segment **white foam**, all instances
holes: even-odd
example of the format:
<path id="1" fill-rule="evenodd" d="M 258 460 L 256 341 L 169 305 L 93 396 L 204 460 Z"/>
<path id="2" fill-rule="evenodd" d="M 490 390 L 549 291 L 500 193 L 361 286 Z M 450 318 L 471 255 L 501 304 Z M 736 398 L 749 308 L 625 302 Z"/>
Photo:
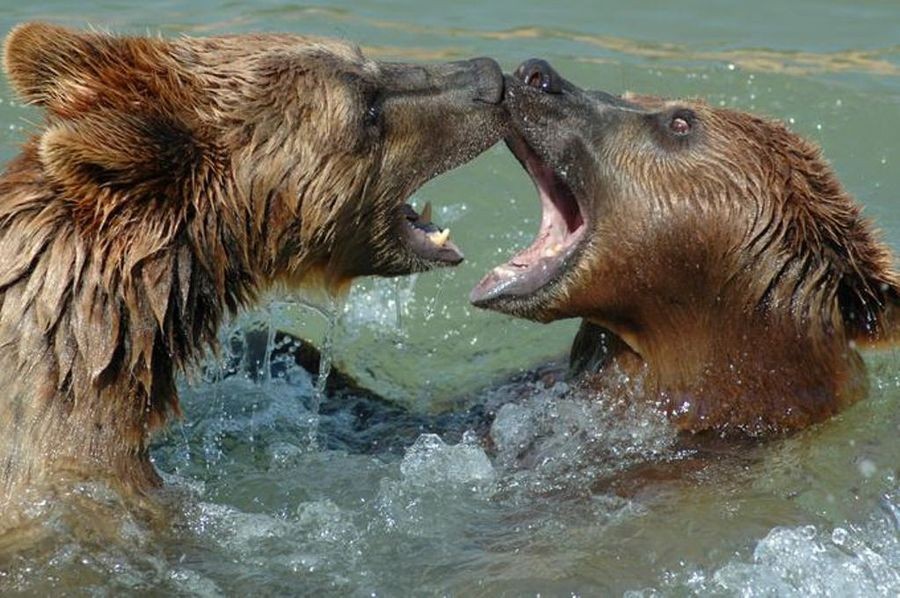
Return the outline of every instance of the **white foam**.
<path id="1" fill-rule="evenodd" d="M 424 487 L 433 488 L 437 486 L 475 485 L 480 486 L 493 482 L 496 476 L 494 469 L 483 449 L 476 445 L 474 439 L 469 438 L 456 445 L 447 445 L 437 434 L 424 434 L 418 438 L 415 444 L 409 448 L 400 466 L 403 482 L 412 487 Z"/>
<path id="2" fill-rule="evenodd" d="M 671 575 L 668 583 L 662 587 L 627 593 L 631 598 L 669 595 L 687 590 L 700 595 L 724 595 L 750 598 L 766 596 L 793 597 L 821 596 L 838 598 L 883 596 L 892 598 L 900 595 L 900 521 L 896 517 L 899 496 L 882 499 L 883 513 L 861 524 L 848 523 L 835 527 L 810 525 L 774 528 L 758 542 L 749 558 L 734 558 L 713 572 L 689 568 Z"/>
<path id="3" fill-rule="evenodd" d="M 668 450 L 674 442 L 675 433 L 663 415 L 652 407 L 638 404 L 620 404 L 558 381 L 550 389 L 535 384 L 525 398 L 500 406 L 490 432 L 497 454 L 498 463 L 522 473 L 516 479 L 517 484 L 524 483 L 537 491 L 558 490 L 587 491 L 596 479 L 622 470 L 639 461 L 658 456 Z"/>

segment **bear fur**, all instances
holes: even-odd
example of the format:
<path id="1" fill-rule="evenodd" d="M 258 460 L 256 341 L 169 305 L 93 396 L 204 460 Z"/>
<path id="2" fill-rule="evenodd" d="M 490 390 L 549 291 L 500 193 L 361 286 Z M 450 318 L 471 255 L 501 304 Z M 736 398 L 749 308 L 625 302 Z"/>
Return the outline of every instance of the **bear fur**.
<path id="1" fill-rule="evenodd" d="M 565 80 L 543 60 L 523 63 L 506 90 L 513 131 L 506 142 L 536 182 L 545 211 L 536 243 L 487 275 L 471 294 L 476 305 L 543 322 L 576 316 L 584 321 L 572 347 L 571 366 L 580 383 L 593 392 L 614 394 L 660 407 L 682 431 L 761 434 L 801 428 L 827 418 L 865 395 L 868 384 L 858 346 L 894 342 L 900 285 L 893 256 L 815 146 L 777 122 L 740 111 L 714 107 L 703 102 L 585 91 Z"/>
<path id="2" fill-rule="evenodd" d="M 460 261 L 453 245 L 429 247 L 424 233 L 430 230 L 403 201 L 427 180 L 474 157 L 501 138 L 506 116 L 501 105 L 503 77 L 495 62 L 485 59 L 431 66 L 379 63 L 366 59 L 357 47 L 340 41 L 284 35 L 249 35 L 207 38 L 120 37 L 32 22 L 15 28 L 7 37 L 2 61 L 11 85 L 24 100 L 43 109 L 47 118 L 0 177 L 0 450 L 0 510 L 24 489 L 57 476 L 102 477 L 139 493 L 160 483 L 146 452 L 149 433 L 179 411 L 175 379 L 214 344 L 222 319 L 255 301 L 262 292 L 277 285 L 323 284 L 337 292 L 359 275 L 400 275 Z"/>

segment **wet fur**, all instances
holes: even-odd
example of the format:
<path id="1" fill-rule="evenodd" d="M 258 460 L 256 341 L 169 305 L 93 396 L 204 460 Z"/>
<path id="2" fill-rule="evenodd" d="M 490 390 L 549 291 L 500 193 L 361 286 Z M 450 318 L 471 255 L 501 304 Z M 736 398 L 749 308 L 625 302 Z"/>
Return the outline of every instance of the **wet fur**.
<path id="1" fill-rule="evenodd" d="M 632 108 L 622 111 L 565 82 L 568 93 L 552 96 L 524 86 L 507 88 L 514 125 L 556 172 L 564 169 L 576 195 L 582 197 L 591 227 L 584 245 L 550 288 L 490 307 L 540 321 L 579 316 L 584 321 L 572 349 L 572 371 L 579 383 L 600 393 L 609 391 L 606 376 L 613 369 L 627 372 L 635 382 L 632 399 L 656 404 L 682 431 L 763 434 L 801 428 L 831 416 L 867 394 L 866 373 L 857 346 L 889 344 L 897 339 L 896 313 L 900 287 L 892 253 L 839 182 L 817 147 L 775 122 L 743 112 L 712 107 L 700 101 L 668 101 L 653 97 L 625 96 Z M 673 140 L 664 133 L 665 115 L 680 109 L 692 109 L 698 120 L 691 139 Z"/>
<path id="2" fill-rule="evenodd" d="M 0 405 L 0 509 L 33 483 L 61 476 L 107 477 L 119 487 L 142 492 L 160 483 L 147 455 L 148 434 L 179 411 L 175 375 L 188 369 L 215 341 L 222 319 L 256 300 L 258 293 L 275 285 L 317 283 L 340 289 L 355 275 L 402 274 L 428 267 L 398 249 L 395 217 L 400 201 L 429 178 L 477 154 L 499 138 L 492 119 L 467 107 L 447 135 L 427 130 L 443 116 L 438 109 L 400 110 L 382 138 L 363 126 L 360 96 L 377 77 L 378 65 L 365 59 L 355 46 L 332 40 L 271 35 L 169 40 L 79 32 L 44 24 L 28 24 L 14 29 L 6 41 L 3 66 L 20 97 L 45 109 L 48 118 L 0 177 L 0 385 L 5 390 Z"/>

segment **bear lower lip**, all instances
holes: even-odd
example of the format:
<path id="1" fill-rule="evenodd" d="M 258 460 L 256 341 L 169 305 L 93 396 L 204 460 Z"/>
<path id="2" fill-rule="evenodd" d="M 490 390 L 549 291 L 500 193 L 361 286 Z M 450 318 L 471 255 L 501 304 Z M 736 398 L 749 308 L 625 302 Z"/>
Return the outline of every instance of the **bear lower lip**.
<path id="1" fill-rule="evenodd" d="M 413 253 L 419 258 L 442 265 L 456 265 L 462 262 L 464 257 L 460 249 L 449 239 L 450 229 L 443 229 L 431 221 L 431 206 L 430 202 L 425 205 L 421 214 L 417 213 L 409 204 L 403 204 L 402 209 L 405 225 L 406 242 Z"/>
<path id="2" fill-rule="evenodd" d="M 531 177 L 536 187 L 542 206 L 542 219 L 539 232 L 530 246 L 514 255 L 510 260 L 490 271 L 471 292 L 470 301 L 478 307 L 490 307 L 495 302 L 504 298 L 524 299 L 558 279 L 578 247 L 586 229 L 584 216 L 574 195 L 559 175 L 541 159 L 522 137 L 512 136 L 506 140 L 509 147 Z"/>

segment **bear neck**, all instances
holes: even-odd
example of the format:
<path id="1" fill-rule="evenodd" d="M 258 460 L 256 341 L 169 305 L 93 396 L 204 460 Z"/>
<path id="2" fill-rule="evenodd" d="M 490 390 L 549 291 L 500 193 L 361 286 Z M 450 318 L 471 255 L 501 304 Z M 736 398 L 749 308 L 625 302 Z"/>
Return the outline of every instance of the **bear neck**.
<path id="1" fill-rule="evenodd" d="M 223 215 L 223 205 L 177 219 L 152 203 L 160 213 L 124 214 L 120 221 L 108 220 L 106 229 L 92 228 L 78 210 L 78 203 L 47 184 L 35 142 L 30 143 L 0 178 L 0 250 L 7 260 L 0 267 L 0 382 L 4 390 L 0 411 L 0 510 L 14 501 L 23 489 L 74 479 L 106 479 L 119 488 L 143 493 L 161 482 L 150 461 L 147 446 L 150 432 L 179 411 L 175 374 L 198 361 L 216 341 L 223 318 L 255 300 L 256 293 L 268 284 L 254 250 L 263 238 L 237 239 L 240 214 Z M 207 197 L 197 201 L 221 201 L 222 197 Z M 101 195 L 95 200 L 114 200 Z"/>
<path id="2" fill-rule="evenodd" d="M 773 312 L 730 313 L 711 305 L 696 310 L 688 301 L 682 307 L 658 312 L 635 327 L 598 322 L 607 336 L 580 334 L 573 348 L 572 363 L 575 371 L 588 369 L 600 374 L 613 371 L 625 372 L 633 383 L 627 393 L 635 399 L 653 403 L 663 409 L 679 429 L 692 432 L 733 430 L 755 435 L 801 428 L 826 418 L 865 395 L 866 389 L 865 367 L 858 353 L 844 338 L 842 331 L 827 332 L 819 321 L 798 323 L 792 314 Z M 602 345 L 603 360 L 590 366 L 586 356 L 597 353 L 596 347 Z M 603 392 L 598 376 L 594 376 L 593 386 Z"/>

